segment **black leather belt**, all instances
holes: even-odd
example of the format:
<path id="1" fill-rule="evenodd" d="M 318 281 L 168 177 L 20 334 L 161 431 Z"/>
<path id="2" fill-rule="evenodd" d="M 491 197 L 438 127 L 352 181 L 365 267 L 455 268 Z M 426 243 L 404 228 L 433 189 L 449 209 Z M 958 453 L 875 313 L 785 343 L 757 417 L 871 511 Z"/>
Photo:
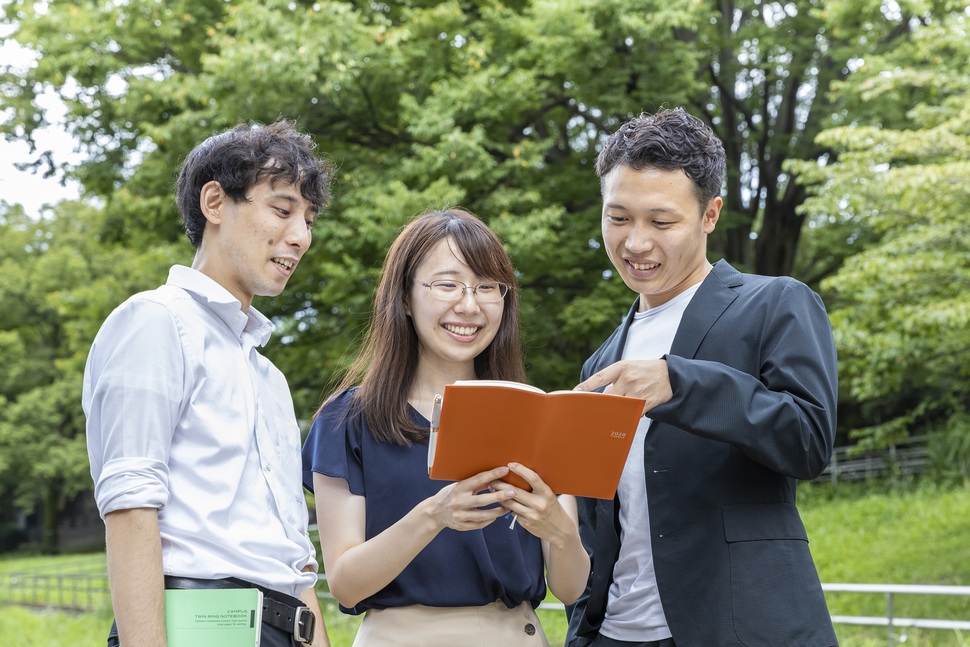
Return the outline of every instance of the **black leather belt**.
<path id="1" fill-rule="evenodd" d="M 210 579 L 202 579 L 165 575 L 165 589 L 213 589 L 236 588 L 255 588 L 263 591 L 263 601 L 262 622 L 281 630 L 292 636 L 299 643 L 311 643 L 313 638 L 315 618 L 311 610 L 297 598 L 236 578 Z"/>

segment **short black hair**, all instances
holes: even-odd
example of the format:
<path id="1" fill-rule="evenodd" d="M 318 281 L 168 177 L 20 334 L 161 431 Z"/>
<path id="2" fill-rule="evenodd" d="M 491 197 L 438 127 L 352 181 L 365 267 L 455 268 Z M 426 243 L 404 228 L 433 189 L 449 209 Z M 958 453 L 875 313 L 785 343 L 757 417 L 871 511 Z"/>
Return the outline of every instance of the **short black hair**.
<path id="1" fill-rule="evenodd" d="M 708 125 L 682 108 L 661 110 L 653 115 L 643 114 L 625 123 L 607 139 L 597 158 L 595 170 L 601 180 L 618 165 L 625 165 L 635 170 L 654 168 L 667 171 L 681 170 L 694 182 L 696 195 L 702 207 L 711 200 L 720 196 L 726 167 L 725 150 L 721 141 Z"/>
<path id="2" fill-rule="evenodd" d="M 210 181 L 217 181 L 232 200 L 239 202 L 247 199 L 247 194 L 252 187 L 268 179 L 272 185 L 281 182 L 299 185 L 300 194 L 318 211 L 326 206 L 330 198 L 331 167 L 325 160 L 315 154 L 316 145 L 309 135 L 299 132 L 289 120 L 281 119 L 269 125 L 240 124 L 229 130 L 210 137 L 195 147 L 184 160 L 177 181 L 177 204 L 189 239 L 196 250 L 200 247 L 206 222 L 200 203 L 201 188 Z"/>

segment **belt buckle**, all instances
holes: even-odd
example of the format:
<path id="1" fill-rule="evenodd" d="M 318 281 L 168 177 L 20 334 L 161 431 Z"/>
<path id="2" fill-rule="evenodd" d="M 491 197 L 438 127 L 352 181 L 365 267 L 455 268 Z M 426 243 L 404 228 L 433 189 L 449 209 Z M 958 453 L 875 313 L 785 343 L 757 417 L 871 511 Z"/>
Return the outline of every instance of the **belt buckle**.
<path id="1" fill-rule="evenodd" d="M 296 608 L 294 621 L 293 636 L 297 643 L 309 643 L 313 640 L 315 621 L 315 617 L 312 611 L 307 607 L 301 606 Z"/>

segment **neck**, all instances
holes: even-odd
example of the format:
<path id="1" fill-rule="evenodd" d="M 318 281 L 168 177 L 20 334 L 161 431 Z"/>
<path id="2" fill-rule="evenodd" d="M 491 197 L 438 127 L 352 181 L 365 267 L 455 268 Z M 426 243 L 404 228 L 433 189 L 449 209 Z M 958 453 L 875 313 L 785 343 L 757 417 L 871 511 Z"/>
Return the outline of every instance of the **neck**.
<path id="1" fill-rule="evenodd" d="M 443 370 L 439 367 L 433 367 L 425 365 L 419 365 L 417 373 L 409 391 L 408 402 L 425 417 L 430 417 L 435 396 L 444 393 L 444 387 L 459 380 L 472 380 L 477 379 L 474 370 L 474 363 L 469 364 L 455 370 Z"/>
<path id="2" fill-rule="evenodd" d="M 242 311 L 248 313 L 252 300 L 252 295 L 247 295 L 240 290 L 231 282 L 226 280 L 228 275 L 223 270 L 219 264 L 215 262 L 209 254 L 205 253 L 204 249 L 200 247 L 193 260 L 191 267 L 196 270 L 207 276 L 228 290 L 234 297 L 240 301 Z"/>

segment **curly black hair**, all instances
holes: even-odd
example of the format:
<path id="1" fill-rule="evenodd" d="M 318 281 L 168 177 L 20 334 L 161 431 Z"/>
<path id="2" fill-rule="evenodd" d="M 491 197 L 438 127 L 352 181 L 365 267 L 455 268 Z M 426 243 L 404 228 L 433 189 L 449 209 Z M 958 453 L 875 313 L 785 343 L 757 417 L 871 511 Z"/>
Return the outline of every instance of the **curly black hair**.
<path id="1" fill-rule="evenodd" d="M 316 146 L 309 135 L 299 132 L 290 121 L 282 119 L 269 125 L 241 124 L 225 132 L 210 137 L 195 147 L 184 160 L 177 181 L 177 203 L 188 238 L 196 249 L 200 247 L 206 222 L 200 203 L 201 188 L 210 181 L 217 181 L 229 197 L 237 202 L 246 200 L 250 189 L 261 182 L 298 184 L 302 196 L 318 211 L 325 207 L 330 198 L 331 166 L 314 153 Z"/>
<path id="2" fill-rule="evenodd" d="M 595 170 L 601 180 L 618 165 L 625 165 L 635 170 L 655 168 L 667 171 L 682 170 L 694 182 L 696 198 L 704 206 L 711 200 L 720 196 L 726 167 L 725 151 L 722 142 L 704 122 L 680 108 L 661 110 L 653 115 L 643 114 L 625 123 L 609 137 L 597 158 Z"/>

